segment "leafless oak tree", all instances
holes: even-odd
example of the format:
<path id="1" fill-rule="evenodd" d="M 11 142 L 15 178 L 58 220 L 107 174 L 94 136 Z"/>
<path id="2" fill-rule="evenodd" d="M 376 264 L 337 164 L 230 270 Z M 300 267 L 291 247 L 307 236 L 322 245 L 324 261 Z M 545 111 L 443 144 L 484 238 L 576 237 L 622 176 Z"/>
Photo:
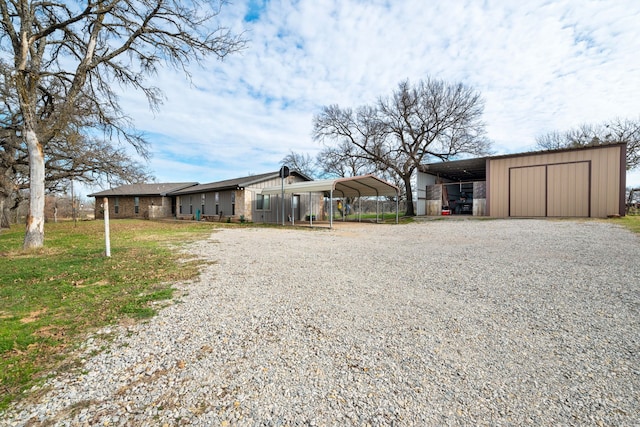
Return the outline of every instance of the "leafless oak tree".
<path id="1" fill-rule="evenodd" d="M 637 169 L 640 165 L 640 119 L 636 120 L 624 119 L 617 118 L 601 124 L 585 124 L 575 129 L 563 132 L 554 131 L 540 136 L 536 138 L 537 147 L 541 149 L 548 150 L 567 148 L 575 148 L 579 147 L 615 143 L 627 143 L 626 166 L 627 170 Z"/>
<path id="2" fill-rule="evenodd" d="M 114 84 L 144 92 L 152 108 L 157 108 L 161 100 L 160 91 L 146 80 L 163 64 L 168 64 L 188 72 L 187 67 L 192 60 L 198 62 L 210 54 L 222 58 L 244 47 L 245 40 L 216 23 L 223 1 L 179 0 L 103 0 L 34 2 L 27 0 L 0 0 L 1 31 L 0 36 L 1 59 L 11 71 L 10 76 L 20 108 L 21 124 L 20 135 L 28 150 L 30 201 L 24 244 L 25 248 L 41 247 L 44 242 L 44 201 L 46 174 L 45 146 L 68 129 L 68 122 L 81 110 L 88 126 L 125 140 L 139 149 L 145 145 L 142 137 L 129 131 L 129 122 L 119 106 Z"/>
<path id="3" fill-rule="evenodd" d="M 313 157 L 307 153 L 301 153 L 295 152 L 291 150 L 281 161 L 282 164 L 287 166 L 291 169 L 302 173 L 311 178 L 317 178 L 317 166 Z"/>
<path id="4" fill-rule="evenodd" d="M 414 216 L 411 178 L 418 165 L 429 159 L 447 160 L 463 154 L 481 155 L 489 152 L 490 143 L 485 136 L 485 128 L 482 118 L 484 104 L 479 94 L 463 84 L 450 84 L 444 81 L 429 78 L 412 87 L 408 81 L 401 82 L 391 97 L 381 97 L 374 105 L 358 107 L 355 111 L 349 108 L 343 109 L 336 105 L 325 107 L 322 112 L 314 117 L 314 139 L 320 141 L 331 141 L 345 147 L 353 147 L 349 155 L 376 165 L 375 169 L 396 174 L 405 185 L 407 206 L 406 216 Z"/>
<path id="5" fill-rule="evenodd" d="M 126 152 L 125 147 L 84 133 L 87 129 L 86 117 L 81 117 L 85 110 L 78 110 L 58 136 L 43 144 L 45 160 L 45 190 L 51 193 L 66 191 L 71 180 L 93 184 L 107 182 L 111 184 L 143 182 L 152 178 L 145 165 L 135 160 Z M 0 228 L 9 227 L 8 212 L 18 207 L 29 185 L 28 149 L 20 136 L 22 127 L 22 118 L 18 101 L 14 91 L 10 89 L 11 79 L 7 79 L 8 71 L 0 65 L 0 96 L 2 100 L 0 104 Z M 143 158 L 147 151 L 142 150 Z M 38 112 L 43 107 L 39 105 Z"/>
<path id="6" fill-rule="evenodd" d="M 329 177 L 345 177 L 363 175 L 378 172 L 376 164 L 371 163 L 368 158 L 363 157 L 359 155 L 360 151 L 357 147 L 345 141 L 341 141 L 334 145 L 327 145 L 317 154 L 316 161 L 323 175 Z"/>

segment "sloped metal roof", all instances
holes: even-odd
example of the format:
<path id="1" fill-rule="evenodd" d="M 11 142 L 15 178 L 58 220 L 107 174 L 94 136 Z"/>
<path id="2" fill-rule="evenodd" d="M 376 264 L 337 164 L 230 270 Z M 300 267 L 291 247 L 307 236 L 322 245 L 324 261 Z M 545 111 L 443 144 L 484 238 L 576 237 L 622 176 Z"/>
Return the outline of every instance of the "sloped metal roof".
<path id="1" fill-rule="evenodd" d="M 184 182 L 180 183 L 159 183 L 135 184 L 125 185 L 111 189 L 106 190 L 88 195 L 87 197 L 97 197 L 120 196 L 164 196 L 168 193 L 196 185 L 198 182 Z"/>
<path id="2" fill-rule="evenodd" d="M 418 169 L 422 172 L 455 181 L 484 181 L 486 178 L 486 166 L 487 160 L 491 157 L 476 158 L 441 162 L 420 165 Z"/>
<path id="3" fill-rule="evenodd" d="M 211 183 L 201 184 L 195 186 L 172 192 L 171 195 L 181 195 L 215 191 L 220 191 L 237 189 L 241 189 L 261 182 L 279 177 L 279 171 L 278 171 L 254 175 L 244 177 L 225 180 Z M 303 174 L 297 171 L 291 171 L 292 175 L 297 175 L 305 179 L 310 180 L 310 178 Z"/>
<path id="4" fill-rule="evenodd" d="M 444 161 L 419 165 L 418 170 L 425 173 L 454 181 L 481 181 L 486 180 L 487 166 L 489 161 L 499 159 L 530 156 L 542 154 L 565 152 L 569 152 L 592 149 L 605 148 L 613 146 L 625 146 L 625 143 L 604 143 L 597 145 L 591 145 L 580 147 L 572 147 L 549 150 L 541 150 L 473 158 L 458 160 Z"/>
<path id="5" fill-rule="evenodd" d="M 295 183 L 284 185 L 284 192 L 288 194 L 293 193 L 318 192 L 333 193 L 334 197 L 386 196 L 398 196 L 400 190 L 394 185 L 380 179 L 372 175 L 360 176 Z M 282 186 L 262 188 L 262 194 L 281 194 L 283 190 Z"/>

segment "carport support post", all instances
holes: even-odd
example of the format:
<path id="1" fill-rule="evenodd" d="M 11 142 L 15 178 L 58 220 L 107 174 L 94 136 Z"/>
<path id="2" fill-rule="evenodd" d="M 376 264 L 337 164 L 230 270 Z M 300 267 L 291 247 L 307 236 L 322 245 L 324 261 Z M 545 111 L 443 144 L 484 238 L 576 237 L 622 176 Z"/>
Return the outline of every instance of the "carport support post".
<path id="1" fill-rule="evenodd" d="M 329 208 L 330 214 L 329 216 L 330 220 L 330 228 L 332 228 L 333 224 L 333 202 L 332 204 L 333 198 L 333 191 L 331 188 L 330 193 L 330 198 L 329 196 L 330 202 L 330 210 Z"/>
<path id="2" fill-rule="evenodd" d="M 313 193 L 309 192 L 309 196 L 310 214 L 310 226 L 314 225 L 313 224 L 313 203 L 312 194 Z"/>

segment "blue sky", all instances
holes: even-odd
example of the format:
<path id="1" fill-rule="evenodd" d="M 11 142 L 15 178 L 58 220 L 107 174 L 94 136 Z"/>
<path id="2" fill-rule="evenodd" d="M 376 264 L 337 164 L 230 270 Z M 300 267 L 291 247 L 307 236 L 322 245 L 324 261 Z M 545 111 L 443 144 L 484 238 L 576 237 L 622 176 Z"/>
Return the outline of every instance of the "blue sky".
<path id="1" fill-rule="evenodd" d="M 159 182 L 198 181 L 203 183 L 279 169 L 281 159 L 291 151 L 315 155 L 322 147 L 311 138 L 312 118 L 324 105 L 337 104 L 346 108 L 373 103 L 377 97 L 389 95 L 404 78 L 415 82 L 428 76 L 454 83 L 462 82 L 479 91 L 485 100 L 485 121 L 497 155 L 532 150 L 537 135 L 617 118 L 640 119 L 640 0 L 531 0 L 527 1 L 425 0 L 235 0 L 223 9 L 220 22 L 238 31 L 245 30 L 250 42 L 246 51 L 221 61 L 213 60 L 191 68 L 192 80 L 188 81 L 180 72 L 164 68 L 153 80 L 164 92 L 166 99 L 158 114 L 150 111 L 142 94 L 124 93 L 120 103 L 151 141 L 153 156 L 149 165 Z M 640 173 L 628 174 L 628 185 L 640 186 Z"/>

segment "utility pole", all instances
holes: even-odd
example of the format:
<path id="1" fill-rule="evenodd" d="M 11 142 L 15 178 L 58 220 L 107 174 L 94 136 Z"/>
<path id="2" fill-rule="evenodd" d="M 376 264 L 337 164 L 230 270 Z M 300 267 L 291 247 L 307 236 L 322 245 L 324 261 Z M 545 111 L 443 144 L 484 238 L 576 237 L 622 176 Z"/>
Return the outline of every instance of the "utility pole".
<path id="1" fill-rule="evenodd" d="M 289 176 L 290 172 L 289 168 L 288 167 L 283 165 L 280 170 L 279 173 L 280 178 L 281 176 L 281 190 L 282 188 L 281 197 L 282 219 L 282 224 L 284 227 L 285 223 L 285 215 L 284 184 L 284 179 Z"/>

